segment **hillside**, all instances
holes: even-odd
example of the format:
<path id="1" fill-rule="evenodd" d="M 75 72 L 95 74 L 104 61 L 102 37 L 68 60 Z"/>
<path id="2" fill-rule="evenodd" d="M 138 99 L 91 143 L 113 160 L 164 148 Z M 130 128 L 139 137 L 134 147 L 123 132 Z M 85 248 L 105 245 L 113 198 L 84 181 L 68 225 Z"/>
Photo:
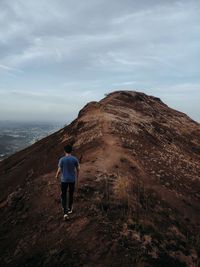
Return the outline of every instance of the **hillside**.
<path id="1" fill-rule="evenodd" d="M 54 266 L 139 266 L 143 267 L 154 266 L 199 266 L 200 248 L 200 125 L 185 114 L 170 108 L 158 98 L 138 92 L 128 91 L 118 91 L 110 94 L 100 101 L 88 103 L 79 113 L 77 119 L 64 128 L 29 147 L 0 162 L 0 207 L 1 211 L 0 226 L 1 233 L 0 244 L 0 265 L 9 267 Z M 61 207 L 59 201 L 59 185 L 55 178 L 58 159 L 63 153 L 63 146 L 68 143 L 74 144 L 74 155 L 81 159 L 80 187 L 75 197 L 74 212 L 68 221 L 63 221 Z"/>

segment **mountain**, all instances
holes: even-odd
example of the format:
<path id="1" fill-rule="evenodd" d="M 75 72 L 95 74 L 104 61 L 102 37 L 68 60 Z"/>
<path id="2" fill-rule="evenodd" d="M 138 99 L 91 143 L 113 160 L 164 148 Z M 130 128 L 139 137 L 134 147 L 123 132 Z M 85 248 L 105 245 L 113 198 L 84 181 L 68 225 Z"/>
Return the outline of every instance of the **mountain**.
<path id="1" fill-rule="evenodd" d="M 41 266 L 139 266 L 143 267 L 154 266 L 199 266 L 200 248 L 200 125 L 185 114 L 170 108 L 158 98 L 134 91 L 118 91 L 109 94 L 99 102 L 90 102 L 80 111 L 77 118 L 71 124 L 25 149 L 0 162 L 0 190 L 1 194 L 0 205 L 1 212 L 0 225 L 1 232 L 0 245 L 1 253 L 0 260 L 1 266 L 18 266 L 22 267 Z M 74 145 L 74 153 L 81 161 L 80 184 L 75 197 L 74 212 L 68 221 L 63 221 L 61 207 L 59 199 L 60 195 L 59 185 L 55 178 L 55 173 L 59 157 L 63 154 L 63 146 L 69 143 Z"/>

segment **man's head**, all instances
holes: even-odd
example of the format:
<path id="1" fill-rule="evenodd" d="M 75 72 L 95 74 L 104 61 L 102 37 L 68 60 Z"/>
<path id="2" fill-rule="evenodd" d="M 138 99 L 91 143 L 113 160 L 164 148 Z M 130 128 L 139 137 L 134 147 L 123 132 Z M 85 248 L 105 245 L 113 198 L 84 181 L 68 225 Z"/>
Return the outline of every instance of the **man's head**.
<path id="1" fill-rule="evenodd" d="M 70 154 L 72 151 L 72 146 L 70 145 L 66 145 L 64 148 L 65 153 L 66 153 Z"/>

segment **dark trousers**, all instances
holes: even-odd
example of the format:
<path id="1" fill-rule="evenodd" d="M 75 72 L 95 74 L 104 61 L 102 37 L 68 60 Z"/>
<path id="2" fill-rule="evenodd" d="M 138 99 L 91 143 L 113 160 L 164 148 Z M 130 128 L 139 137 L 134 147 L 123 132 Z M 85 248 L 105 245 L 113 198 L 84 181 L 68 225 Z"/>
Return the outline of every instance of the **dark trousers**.
<path id="1" fill-rule="evenodd" d="M 67 211 L 67 194 L 68 196 L 68 208 L 71 209 L 72 207 L 73 201 L 73 197 L 75 186 L 75 182 L 61 182 L 61 201 L 64 212 L 65 214 Z M 69 191 L 68 189 L 69 187 Z M 67 193 L 68 191 L 68 195 Z"/>

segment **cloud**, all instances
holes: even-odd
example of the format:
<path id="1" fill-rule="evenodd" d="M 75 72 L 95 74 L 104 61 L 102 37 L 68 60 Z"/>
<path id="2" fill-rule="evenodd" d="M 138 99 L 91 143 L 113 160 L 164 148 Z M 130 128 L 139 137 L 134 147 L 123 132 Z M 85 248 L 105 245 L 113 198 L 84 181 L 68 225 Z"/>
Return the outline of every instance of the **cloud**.
<path id="1" fill-rule="evenodd" d="M 1 72 L 6 72 L 10 74 L 8 75 L 16 76 L 12 73 L 23 73 L 23 71 L 21 69 L 7 66 L 2 64 L 0 64 L 0 72 L 3 71 Z"/>
<path id="2" fill-rule="evenodd" d="M 58 93 L 54 92 L 54 93 L 46 91 L 47 92 L 31 92 L 16 90 L 18 91 L 8 91 L 1 89 L 0 92 L 0 120 L 5 120 L 5 113 L 7 114 L 6 119 L 15 119 L 20 118 L 20 120 L 33 120 L 44 121 L 42 120 L 51 121 L 55 121 L 68 123 L 77 116 L 79 111 L 85 104 L 89 102 L 93 99 L 97 98 L 95 91 L 90 90 L 81 92 L 73 92 L 71 95 L 66 92 Z M 7 101 L 4 100 L 7 99 Z"/>
<path id="3" fill-rule="evenodd" d="M 156 95 L 169 90 L 168 104 L 174 103 L 174 97 L 179 101 L 175 92 L 184 92 L 188 97 L 191 91 L 197 94 L 200 82 L 199 74 L 200 64 L 198 59 L 200 42 L 200 20 L 199 16 L 200 4 L 199 0 L 171 0 L 167 1 L 153 0 L 136 1 L 128 0 L 123 1 L 117 0 L 88 0 L 84 1 L 60 0 L 56 1 L 50 0 L 36 1 L 15 0 L 1 0 L 0 5 L 0 74 L 1 88 L 5 88 L 13 102 L 13 107 L 18 92 L 27 104 L 22 105 L 28 116 L 32 111 L 38 94 L 42 93 L 46 96 L 38 95 L 38 101 L 59 110 L 62 105 L 64 96 L 66 104 L 74 103 L 71 107 L 75 115 L 75 110 L 87 101 L 100 98 L 109 90 L 125 88 L 130 89 L 137 89 L 147 93 L 151 91 Z M 8 101 L 5 116 L 11 105 Z M 195 85 L 195 92 L 191 87 L 186 85 Z M 77 103 L 76 98 L 83 98 Z M 191 110 L 195 110 L 192 103 Z M 190 114 L 190 107 L 186 110 Z"/>

